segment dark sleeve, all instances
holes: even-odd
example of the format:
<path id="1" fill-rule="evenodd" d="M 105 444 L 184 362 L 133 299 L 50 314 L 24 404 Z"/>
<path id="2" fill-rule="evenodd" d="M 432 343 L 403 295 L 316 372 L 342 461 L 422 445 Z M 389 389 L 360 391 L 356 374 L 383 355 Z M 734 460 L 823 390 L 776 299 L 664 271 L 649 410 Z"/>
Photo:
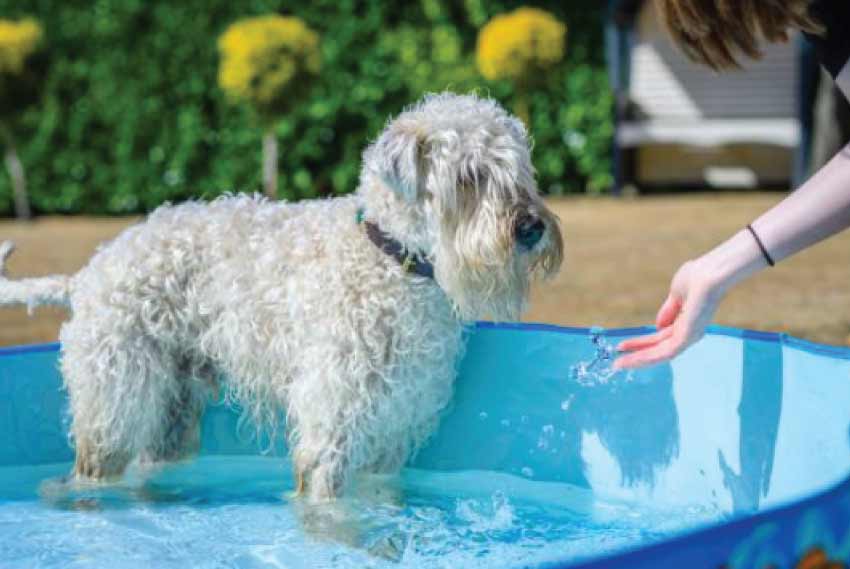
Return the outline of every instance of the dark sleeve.
<path id="1" fill-rule="evenodd" d="M 607 16 L 613 20 L 619 26 L 625 26 L 627 27 L 632 25 L 644 1 L 645 0 L 608 0 L 607 5 Z"/>
<path id="2" fill-rule="evenodd" d="M 822 36 L 809 34 L 805 34 L 807 38 L 813 45 L 821 63 L 834 79 L 850 59 L 850 0 L 814 0 L 810 6 L 810 14 L 826 27 L 826 34 Z"/>

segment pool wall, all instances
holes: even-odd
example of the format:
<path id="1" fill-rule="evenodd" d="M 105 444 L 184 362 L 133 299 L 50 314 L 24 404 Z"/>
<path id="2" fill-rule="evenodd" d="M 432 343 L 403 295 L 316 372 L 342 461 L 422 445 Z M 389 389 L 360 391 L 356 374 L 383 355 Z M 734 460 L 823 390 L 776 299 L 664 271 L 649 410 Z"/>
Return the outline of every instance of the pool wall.
<path id="1" fill-rule="evenodd" d="M 444 471 L 495 470 L 541 482 L 566 483 L 591 490 L 603 497 L 682 507 L 714 508 L 726 520 L 648 547 L 581 563 L 550 563 L 546 567 L 713 568 L 813 568 L 850 559 L 850 474 L 850 350 L 803 341 L 779 334 L 714 327 L 703 341 L 671 364 L 591 382 L 577 380 L 572 372 L 578 362 L 593 360 L 595 353 L 590 330 L 543 325 L 479 323 L 469 330 L 468 349 L 460 370 L 455 401 L 430 445 L 415 458 L 414 467 Z M 58 344 L 0 349 L 0 466 L 65 462 L 74 457 L 67 438 L 66 403 L 57 366 Z M 234 410 L 213 404 L 204 416 L 203 453 L 220 454 L 256 453 L 260 446 L 250 425 L 241 425 Z M 600 336 L 610 343 L 651 329 L 635 328 L 603 331 Z M 274 452 L 286 451 L 279 443 Z"/>

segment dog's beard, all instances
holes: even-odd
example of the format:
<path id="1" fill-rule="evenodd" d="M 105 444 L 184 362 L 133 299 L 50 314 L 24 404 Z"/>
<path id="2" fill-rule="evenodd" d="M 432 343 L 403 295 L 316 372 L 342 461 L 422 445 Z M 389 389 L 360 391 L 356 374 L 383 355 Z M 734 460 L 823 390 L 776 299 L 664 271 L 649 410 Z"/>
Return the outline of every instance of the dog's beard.
<path id="1" fill-rule="evenodd" d="M 454 250 L 455 256 L 446 252 L 438 256 L 439 261 L 434 265 L 437 280 L 452 302 L 459 319 L 468 321 L 488 318 L 499 321 L 510 321 L 518 319 L 526 307 L 529 286 L 528 263 L 519 257 L 515 257 L 508 263 L 502 265 L 481 263 L 463 265 L 464 259 L 458 258 Z"/>
<path id="2" fill-rule="evenodd" d="M 560 263 L 560 239 L 552 239 L 548 234 L 534 251 L 524 251 L 515 244 L 513 236 L 514 219 L 488 211 L 483 207 L 474 216 L 455 226 L 444 222 L 435 257 L 435 272 L 437 280 L 454 305 L 457 316 L 463 320 L 490 318 L 499 321 L 518 320 L 526 307 L 531 278 L 539 274 L 548 275 L 556 271 Z"/>

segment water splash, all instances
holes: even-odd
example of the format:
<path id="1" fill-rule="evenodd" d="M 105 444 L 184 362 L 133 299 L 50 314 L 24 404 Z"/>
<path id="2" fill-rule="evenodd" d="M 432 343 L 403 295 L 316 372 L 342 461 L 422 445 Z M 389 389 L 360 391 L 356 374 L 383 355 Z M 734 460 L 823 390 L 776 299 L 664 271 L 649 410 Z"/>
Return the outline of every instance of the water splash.
<path id="1" fill-rule="evenodd" d="M 570 367 L 570 378 L 580 385 L 588 387 L 608 383 L 613 377 L 621 374 L 628 382 L 631 378 L 631 373 L 622 374 L 613 368 L 613 363 L 618 353 L 615 345 L 609 342 L 604 336 L 605 330 L 600 327 L 592 327 L 590 331 L 590 339 L 595 348 L 595 356 L 589 361 L 581 361 Z M 568 409 L 570 404 L 565 402 Z"/>
<path id="2" fill-rule="evenodd" d="M 468 524 L 469 530 L 479 533 L 497 531 L 504 531 L 514 528 L 516 513 L 508 498 L 501 491 L 496 491 L 490 497 L 489 503 L 482 500 L 470 499 L 457 499 L 455 513 L 459 520 Z"/>
<path id="3" fill-rule="evenodd" d="M 43 480 L 67 474 L 70 464 L 0 467 L 0 565 L 13 559 L 17 566 L 65 567 L 85 559 L 90 565 L 105 566 L 117 557 L 133 559 L 136 565 L 172 569 L 196 566 L 202 561 L 210 566 L 270 566 L 294 569 L 499 569 L 581 559 L 622 549 L 638 547 L 721 518 L 719 511 L 690 508 L 655 509 L 646 504 L 605 501 L 587 488 L 556 482 L 534 483 L 531 467 L 523 468 L 522 477 L 493 472 L 468 471 L 447 473 L 406 469 L 399 481 L 404 500 L 385 502 L 369 497 L 344 499 L 330 509 L 327 540 L 305 534 L 303 511 L 281 497 L 282 490 L 295 484 L 286 474 L 292 467 L 285 459 L 242 456 L 204 456 L 194 461 L 168 466 L 137 486 L 121 484 L 70 491 L 68 504 L 39 498 L 37 489 Z M 557 431 L 555 425 L 543 425 L 540 433 L 552 437 Z"/>

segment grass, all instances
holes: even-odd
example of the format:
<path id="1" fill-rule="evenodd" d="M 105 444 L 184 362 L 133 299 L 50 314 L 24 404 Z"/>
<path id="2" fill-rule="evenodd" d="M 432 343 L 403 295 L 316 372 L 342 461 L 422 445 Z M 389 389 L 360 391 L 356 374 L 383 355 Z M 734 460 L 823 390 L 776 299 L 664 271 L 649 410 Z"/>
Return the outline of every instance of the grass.
<path id="1" fill-rule="evenodd" d="M 560 275 L 554 281 L 534 287 L 531 308 L 524 320 L 575 326 L 621 327 L 651 323 L 677 266 L 728 237 L 783 197 L 780 193 L 736 193 L 732 194 L 699 194 L 629 200 L 578 198 L 549 201 L 561 218 L 567 249 L 567 259 Z M 732 291 L 721 306 L 716 322 L 731 326 L 786 332 L 803 338 L 824 343 L 847 345 L 850 332 L 850 232 L 833 238 L 752 278 Z M 137 219 L 65 218 L 48 216 L 28 225 L 9 220 L 0 220 L 0 239 L 13 239 L 19 248 L 9 261 L 9 274 L 13 277 L 73 272 L 83 265 L 99 243 L 112 237 Z M 0 346 L 55 341 L 64 312 L 42 308 L 30 319 L 24 309 L 0 309 Z"/>

